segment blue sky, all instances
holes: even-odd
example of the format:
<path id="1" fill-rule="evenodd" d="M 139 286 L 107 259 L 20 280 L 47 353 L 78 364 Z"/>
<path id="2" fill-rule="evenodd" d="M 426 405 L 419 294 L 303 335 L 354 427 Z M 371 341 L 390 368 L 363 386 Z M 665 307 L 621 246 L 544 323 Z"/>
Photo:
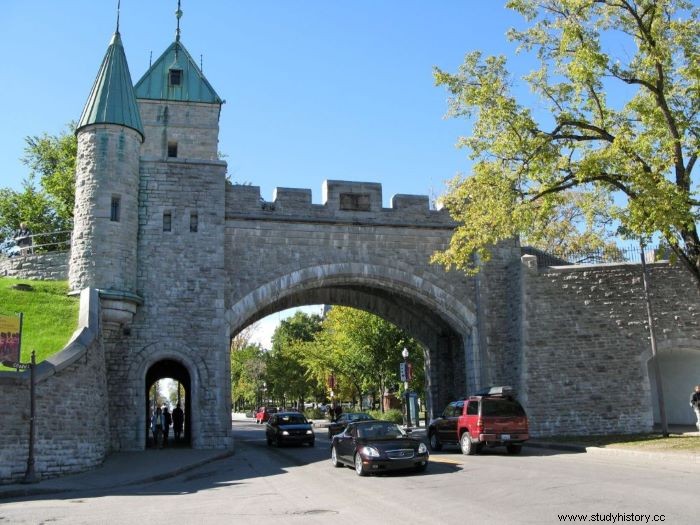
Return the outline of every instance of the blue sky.
<path id="1" fill-rule="evenodd" d="M 432 72 L 433 65 L 454 72 L 468 50 L 481 49 L 490 54 L 512 53 L 515 47 L 503 36 L 509 27 L 523 23 L 519 16 L 505 9 L 500 0 L 345 0 L 292 0 L 247 1 L 183 0 L 182 43 L 198 61 L 202 55 L 204 74 L 226 103 L 221 114 L 220 151 L 225 154 L 232 180 L 260 186 L 263 197 L 269 200 L 275 187 L 311 188 L 314 202 L 320 203 L 322 180 L 329 179 L 382 182 L 385 207 L 396 193 L 440 195 L 444 190 L 444 181 L 468 169 L 466 152 L 454 148 L 458 135 L 467 131 L 467 122 L 443 119 L 448 104 L 445 90 L 434 86 Z M 62 2 L 43 0 L 5 0 L 0 19 L 0 48 L 4 52 L 0 105 L 0 186 L 19 187 L 28 170 L 19 162 L 27 135 L 61 132 L 69 121 L 78 119 L 115 26 L 117 1 L 73 0 Z M 174 39 L 176 0 L 121 0 L 120 29 L 134 83 L 147 70 L 151 52 L 154 61 Z M 526 70 L 522 59 L 513 68 Z"/>

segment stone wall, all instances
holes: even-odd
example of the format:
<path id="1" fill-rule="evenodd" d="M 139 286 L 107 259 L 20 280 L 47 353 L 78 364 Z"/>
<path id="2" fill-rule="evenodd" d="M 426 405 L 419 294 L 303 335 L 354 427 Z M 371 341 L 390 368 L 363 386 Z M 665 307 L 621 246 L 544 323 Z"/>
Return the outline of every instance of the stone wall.
<path id="1" fill-rule="evenodd" d="M 108 426 L 105 364 L 100 327 L 99 301 L 96 290 L 86 289 L 81 294 L 79 325 L 70 342 L 62 351 L 36 366 L 36 418 L 35 471 L 40 479 L 75 473 L 93 468 L 102 463 L 108 451 Z M 23 372 L 0 371 L 0 396 L 3 406 L 0 416 L 0 484 L 20 481 L 25 474 L 28 451 L 30 404 L 30 375 L 28 370 Z"/>
<path id="2" fill-rule="evenodd" d="M 44 280 L 67 280 L 68 276 L 68 265 L 69 251 L 62 251 L 20 256 L 9 258 L 0 255 L 0 276 L 7 277 L 12 277 L 21 279 Z"/>
<path id="3" fill-rule="evenodd" d="M 548 268 L 538 270 L 535 266 L 523 269 L 520 394 L 529 416 L 533 434 L 541 436 L 560 434 L 578 435 L 650 431 L 653 423 L 651 391 L 647 365 L 651 356 L 646 310 L 640 264 L 623 264 Z M 686 348 L 700 357 L 700 295 L 686 270 L 666 263 L 649 264 L 651 295 L 657 341 L 661 349 Z M 692 385 L 687 385 L 688 396 Z"/>

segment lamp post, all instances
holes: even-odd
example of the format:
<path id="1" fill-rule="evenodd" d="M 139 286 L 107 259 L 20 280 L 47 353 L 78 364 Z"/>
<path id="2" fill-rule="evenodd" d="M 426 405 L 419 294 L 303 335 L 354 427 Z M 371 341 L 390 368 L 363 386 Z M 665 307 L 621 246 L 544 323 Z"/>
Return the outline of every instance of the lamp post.
<path id="1" fill-rule="evenodd" d="M 405 347 L 404 347 L 402 352 L 402 356 L 404 360 L 403 364 L 404 376 L 404 385 L 405 407 L 406 426 L 407 430 L 411 430 L 410 400 L 408 388 L 409 384 L 408 365 L 409 350 Z"/>

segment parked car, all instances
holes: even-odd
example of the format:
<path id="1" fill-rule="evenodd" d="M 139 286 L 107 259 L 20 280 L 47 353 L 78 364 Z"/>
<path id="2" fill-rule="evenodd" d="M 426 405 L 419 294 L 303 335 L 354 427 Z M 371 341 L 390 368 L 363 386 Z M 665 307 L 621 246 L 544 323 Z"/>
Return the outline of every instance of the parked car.
<path id="1" fill-rule="evenodd" d="M 494 387 L 477 395 L 451 402 L 445 409 L 442 415 L 431 422 L 428 429 L 429 444 L 432 450 L 439 451 L 445 443 L 459 445 L 463 453 L 469 455 L 480 452 L 484 446 L 505 446 L 509 454 L 517 454 L 521 451 L 523 442 L 529 439 L 529 430 L 527 416 L 522 406 L 513 396 L 512 391 L 506 387 Z"/>
<path id="2" fill-rule="evenodd" d="M 256 424 L 262 424 L 268 421 L 270 415 L 276 413 L 277 409 L 273 407 L 269 407 L 261 406 L 255 414 Z"/>
<path id="3" fill-rule="evenodd" d="M 364 413 L 355 413 L 351 412 L 349 413 L 343 413 L 334 421 L 328 426 L 328 438 L 331 439 L 335 435 L 343 431 L 350 422 L 357 421 L 373 420 L 374 418 L 368 414 Z"/>
<path id="4" fill-rule="evenodd" d="M 359 476 L 395 470 L 409 469 L 421 472 L 427 468 L 429 461 L 429 451 L 425 444 L 417 439 L 409 437 L 397 424 L 388 421 L 376 420 L 350 422 L 341 433 L 333 436 L 331 446 L 331 462 L 334 467 L 348 466 L 353 467 Z"/>
<path id="5" fill-rule="evenodd" d="M 313 447 L 315 443 L 315 436 L 312 425 L 303 414 L 296 412 L 279 412 L 270 416 L 266 426 L 266 438 L 268 446 L 274 445 L 279 446 L 283 444 L 307 444 Z"/>

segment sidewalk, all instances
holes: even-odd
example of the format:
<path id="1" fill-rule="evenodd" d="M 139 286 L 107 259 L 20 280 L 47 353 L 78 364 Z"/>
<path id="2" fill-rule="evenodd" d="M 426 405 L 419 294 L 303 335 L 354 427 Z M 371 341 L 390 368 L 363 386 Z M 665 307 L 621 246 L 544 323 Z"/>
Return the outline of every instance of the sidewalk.
<path id="1" fill-rule="evenodd" d="M 234 450 L 195 450 L 187 448 L 164 448 L 133 452 L 120 452 L 109 455 L 101 467 L 83 473 L 44 480 L 33 484 L 14 484 L 0 485 L 0 500 L 47 494 L 54 494 L 75 491 L 112 488 L 156 481 L 172 477 L 205 464 L 234 455 Z"/>

